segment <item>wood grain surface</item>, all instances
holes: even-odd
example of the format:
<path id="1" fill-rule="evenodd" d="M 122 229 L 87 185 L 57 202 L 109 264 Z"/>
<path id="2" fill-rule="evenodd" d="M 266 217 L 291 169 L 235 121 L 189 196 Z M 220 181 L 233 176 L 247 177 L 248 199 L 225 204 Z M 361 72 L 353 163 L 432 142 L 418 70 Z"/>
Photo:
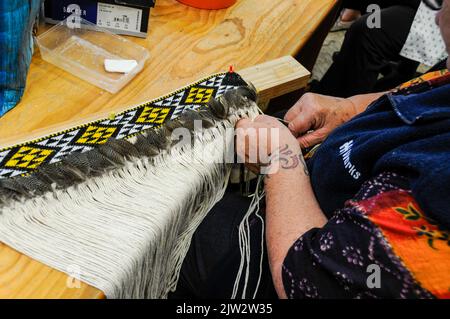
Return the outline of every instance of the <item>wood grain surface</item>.
<path id="1" fill-rule="evenodd" d="M 287 55 L 294 55 L 311 36 L 316 28 L 336 4 L 336 0 L 238 0 L 237 4 L 226 10 L 213 11 L 199 10 L 185 6 L 173 0 L 159 0 L 150 17 L 150 33 L 147 39 L 127 38 L 149 49 L 151 57 L 143 71 L 119 93 L 112 95 L 43 61 L 38 52 L 34 55 L 28 78 L 26 92 L 20 104 L 0 119 L 0 148 L 52 133 L 59 127 L 69 127 L 107 116 L 112 112 L 117 112 L 165 94 L 211 73 L 227 70 L 229 65 L 234 65 L 237 71 Z M 73 283 L 67 275 L 44 265 L 0 243 L 0 298 L 104 298 L 102 292 L 83 283 Z M 281 77 L 287 68 L 279 68 Z"/>

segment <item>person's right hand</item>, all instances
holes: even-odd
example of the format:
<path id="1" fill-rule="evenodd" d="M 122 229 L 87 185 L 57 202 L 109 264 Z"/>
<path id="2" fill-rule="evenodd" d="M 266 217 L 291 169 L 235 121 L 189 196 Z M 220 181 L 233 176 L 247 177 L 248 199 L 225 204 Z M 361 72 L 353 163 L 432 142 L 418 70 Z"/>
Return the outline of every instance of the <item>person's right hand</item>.
<path id="1" fill-rule="evenodd" d="M 333 97 L 311 93 L 306 93 L 287 113 L 284 118 L 289 124 L 289 128 L 297 138 L 302 148 L 309 148 L 321 142 L 336 128 L 349 120 L 358 113 L 357 109 L 352 101 L 348 99 Z"/>

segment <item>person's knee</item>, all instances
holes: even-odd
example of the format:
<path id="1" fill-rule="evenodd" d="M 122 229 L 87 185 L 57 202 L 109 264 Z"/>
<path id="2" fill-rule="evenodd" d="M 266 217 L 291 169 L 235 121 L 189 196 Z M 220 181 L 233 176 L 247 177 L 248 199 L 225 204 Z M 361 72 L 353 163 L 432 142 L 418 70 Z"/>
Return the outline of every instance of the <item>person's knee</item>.
<path id="1" fill-rule="evenodd" d="M 364 57 L 364 60 L 369 59 L 373 60 L 376 56 L 380 56 L 382 51 L 385 50 L 382 47 L 385 42 L 385 35 L 383 30 L 378 28 L 373 28 L 369 26 L 368 21 L 368 15 L 362 17 L 357 21 L 353 24 L 347 32 L 345 41 L 342 50 L 346 50 L 351 53 L 349 54 L 356 55 L 355 58 Z"/>
<path id="2" fill-rule="evenodd" d="M 367 21 L 367 17 L 363 16 L 353 23 L 351 26 L 347 31 L 345 36 L 347 40 L 354 41 L 358 41 L 358 42 L 362 39 L 366 38 L 367 34 L 371 30 L 368 28 Z"/>

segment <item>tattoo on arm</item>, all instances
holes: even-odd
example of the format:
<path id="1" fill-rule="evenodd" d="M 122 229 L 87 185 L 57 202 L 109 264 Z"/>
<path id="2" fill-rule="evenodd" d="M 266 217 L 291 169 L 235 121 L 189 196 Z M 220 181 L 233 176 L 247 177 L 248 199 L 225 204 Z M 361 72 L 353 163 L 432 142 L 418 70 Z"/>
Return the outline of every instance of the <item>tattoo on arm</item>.
<path id="1" fill-rule="evenodd" d="M 301 165 L 303 166 L 303 168 L 305 175 L 309 176 L 309 172 L 306 163 L 302 154 L 303 153 L 297 154 L 291 150 L 287 144 L 283 147 L 278 150 L 277 154 L 276 159 L 278 159 L 282 168 L 285 169 L 294 169 Z"/>

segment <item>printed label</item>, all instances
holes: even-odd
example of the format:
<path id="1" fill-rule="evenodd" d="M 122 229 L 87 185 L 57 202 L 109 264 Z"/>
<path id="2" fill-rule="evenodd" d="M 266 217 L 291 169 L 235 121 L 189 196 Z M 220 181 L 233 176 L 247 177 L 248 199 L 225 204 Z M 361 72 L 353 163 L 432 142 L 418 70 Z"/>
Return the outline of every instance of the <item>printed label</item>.
<path id="1" fill-rule="evenodd" d="M 97 26 L 124 31 L 140 32 L 141 26 L 142 10 L 140 9 L 132 8 L 119 5 L 109 4 L 98 2 L 97 19 Z"/>
<path id="2" fill-rule="evenodd" d="M 339 148 L 340 152 L 339 152 L 342 157 L 344 164 L 345 168 L 347 169 L 349 173 L 355 180 L 359 179 L 361 175 L 360 171 L 358 171 L 356 167 L 351 161 L 351 155 L 353 148 L 354 142 L 355 141 L 351 140 L 344 144 Z"/>

